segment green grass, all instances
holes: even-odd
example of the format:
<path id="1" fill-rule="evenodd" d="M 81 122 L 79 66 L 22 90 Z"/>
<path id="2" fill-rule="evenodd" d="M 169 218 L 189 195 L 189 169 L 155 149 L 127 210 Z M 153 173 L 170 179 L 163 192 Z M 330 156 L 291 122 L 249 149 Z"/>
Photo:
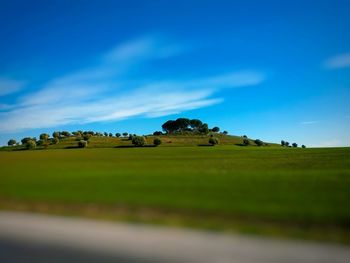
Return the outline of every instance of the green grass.
<path id="1" fill-rule="evenodd" d="M 350 243 L 350 148 L 301 149 L 269 147 L 250 147 L 222 146 L 220 147 L 175 147 L 64 149 L 0 152 L 0 207 L 4 209 L 15 209 L 87 216 L 103 218 L 189 226 L 260 234 L 315 239 Z"/>

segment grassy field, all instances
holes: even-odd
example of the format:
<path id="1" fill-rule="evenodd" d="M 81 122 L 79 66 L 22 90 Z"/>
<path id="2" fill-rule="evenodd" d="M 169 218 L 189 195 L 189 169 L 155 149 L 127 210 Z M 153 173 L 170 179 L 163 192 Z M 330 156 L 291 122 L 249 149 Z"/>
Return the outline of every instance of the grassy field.
<path id="1" fill-rule="evenodd" d="M 0 208 L 84 216 L 98 218 L 206 228 L 211 229 L 278 236 L 303 238 L 350 243 L 350 148 L 306 149 L 295 148 L 219 146 L 217 147 L 170 147 L 63 149 L 0 152 Z"/>

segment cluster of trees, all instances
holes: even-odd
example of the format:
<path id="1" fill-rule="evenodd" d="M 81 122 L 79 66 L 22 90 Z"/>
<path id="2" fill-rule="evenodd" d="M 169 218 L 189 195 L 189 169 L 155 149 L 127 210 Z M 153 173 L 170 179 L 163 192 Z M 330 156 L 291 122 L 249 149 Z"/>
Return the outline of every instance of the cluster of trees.
<path id="1" fill-rule="evenodd" d="M 162 126 L 163 131 L 167 134 L 186 133 L 186 132 L 198 134 L 207 134 L 210 132 L 214 132 L 216 133 L 220 131 L 220 127 L 214 127 L 210 130 L 207 123 L 203 123 L 202 121 L 198 119 L 179 118 L 175 120 L 169 120 L 165 122 Z M 162 133 L 157 131 L 153 134 L 156 135 L 162 135 Z M 228 132 L 224 130 L 223 134 L 228 134 Z"/>
<path id="2" fill-rule="evenodd" d="M 244 146 L 248 146 L 251 145 L 251 140 L 249 139 L 248 138 L 245 134 L 243 137 L 243 144 Z M 266 143 L 265 143 L 259 139 L 256 139 L 253 141 L 255 145 L 260 146 L 266 145 Z"/>
<path id="3" fill-rule="evenodd" d="M 284 147 L 290 147 L 297 148 L 298 146 L 298 144 L 297 143 L 293 143 L 291 144 L 287 141 L 281 140 L 281 146 Z M 304 145 L 300 146 L 303 148 L 306 148 L 306 146 Z"/>

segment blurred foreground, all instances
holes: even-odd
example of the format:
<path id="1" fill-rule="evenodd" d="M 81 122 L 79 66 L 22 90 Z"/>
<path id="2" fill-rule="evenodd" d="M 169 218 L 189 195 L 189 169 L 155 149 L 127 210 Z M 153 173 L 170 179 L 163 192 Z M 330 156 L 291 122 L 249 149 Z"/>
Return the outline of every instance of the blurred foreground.
<path id="1" fill-rule="evenodd" d="M 245 237 L 194 231 L 126 224 L 118 224 L 94 221 L 85 219 L 76 219 L 35 214 L 12 212 L 0 212 L 0 262 L 108 262 L 221 262 L 252 263 L 257 262 L 261 263 L 288 262 L 315 262 L 319 263 L 326 262 L 347 262 L 350 257 L 350 247 L 318 243 L 274 240 L 259 238 Z"/>

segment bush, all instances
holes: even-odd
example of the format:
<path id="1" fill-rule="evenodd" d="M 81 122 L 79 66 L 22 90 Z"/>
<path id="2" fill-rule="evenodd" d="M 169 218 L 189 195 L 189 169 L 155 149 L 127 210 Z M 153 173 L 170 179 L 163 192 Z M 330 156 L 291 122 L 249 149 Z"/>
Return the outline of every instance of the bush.
<path id="1" fill-rule="evenodd" d="M 223 134 L 226 135 L 228 134 L 228 131 L 223 131 Z"/>
<path id="2" fill-rule="evenodd" d="M 258 146 L 262 146 L 264 144 L 263 141 L 262 141 L 258 139 L 257 139 L 253 142 Z"/>
<path id="3" fill-rule="evenodd" d="M 8 142 L 8 146 L 12 146 L 16 144 L 16 140 L 12 139 L 11 138 Z"/>
<path id="4" fill-rule="evenodd" d="M 243 140 L 243 145 L 246 146 L 250 145 L 250 143 L 249 139 L 245 138 Z"/>
<path id="5" fill-rule="evenodd" d="M 142 136 L 133 136 L 132 139 L 132 144 L 138 147 L 144 146 L 146 142 L 145 138 Z"/>
<path id="6" fill-rule="evenodd" d="M 152 134 L 155 136 L 159 136 L 164 134 L 160 131 L 156 131 Z"/>
<path id="7" fill-rule="evenodd" d="M 293 143 L 292 146 L 293 147 L 295 148 L 299 146 L 298 145 L 297 143 Z"/>
<path id="8" fill-rule="evenodd" d="M 159 138 L 155 138 L 153 142 L 154 145 L 157 146 L 161 144 L 162 142 Z"/>
<path id="9" fill-rule="evenodd" d="M 36 147 L 36 142 L 35 141 L 31 139 L 32 140 L 27 141 L 25 145 L 27 149 L 35 149 Z"/>
<path id="10" fill-rule="evenodd" d="M 303 148 L 306 148 L 306 146 L 304 145 L 300 146 Z"/>
<path id="11" fill-rule="evenodd" d="M 78 143 L 78 147 L 81 148 L 86 148 L 88 144 L 88 142 L 84 140 L 80 140 Z"/>
<path id="12" fill-rule="evenodd" d="M 209 142 L 208 140 L 209 144 L 210 144 L 214 146 L 215 145 L 219 144 L 219 142 L 218 138 L 213 137 L 209 138 Z"/>
<path id="13" fill-rule="evenodd" d="M 115 136 L 119 138 L 121 135 L 120 133 L 116 133 Z"/>
<path id="14" fill-rule="evenodd" d="M 285 146 L 285 141 L 283 140 L 281 140 L 281 146 Z"/>

